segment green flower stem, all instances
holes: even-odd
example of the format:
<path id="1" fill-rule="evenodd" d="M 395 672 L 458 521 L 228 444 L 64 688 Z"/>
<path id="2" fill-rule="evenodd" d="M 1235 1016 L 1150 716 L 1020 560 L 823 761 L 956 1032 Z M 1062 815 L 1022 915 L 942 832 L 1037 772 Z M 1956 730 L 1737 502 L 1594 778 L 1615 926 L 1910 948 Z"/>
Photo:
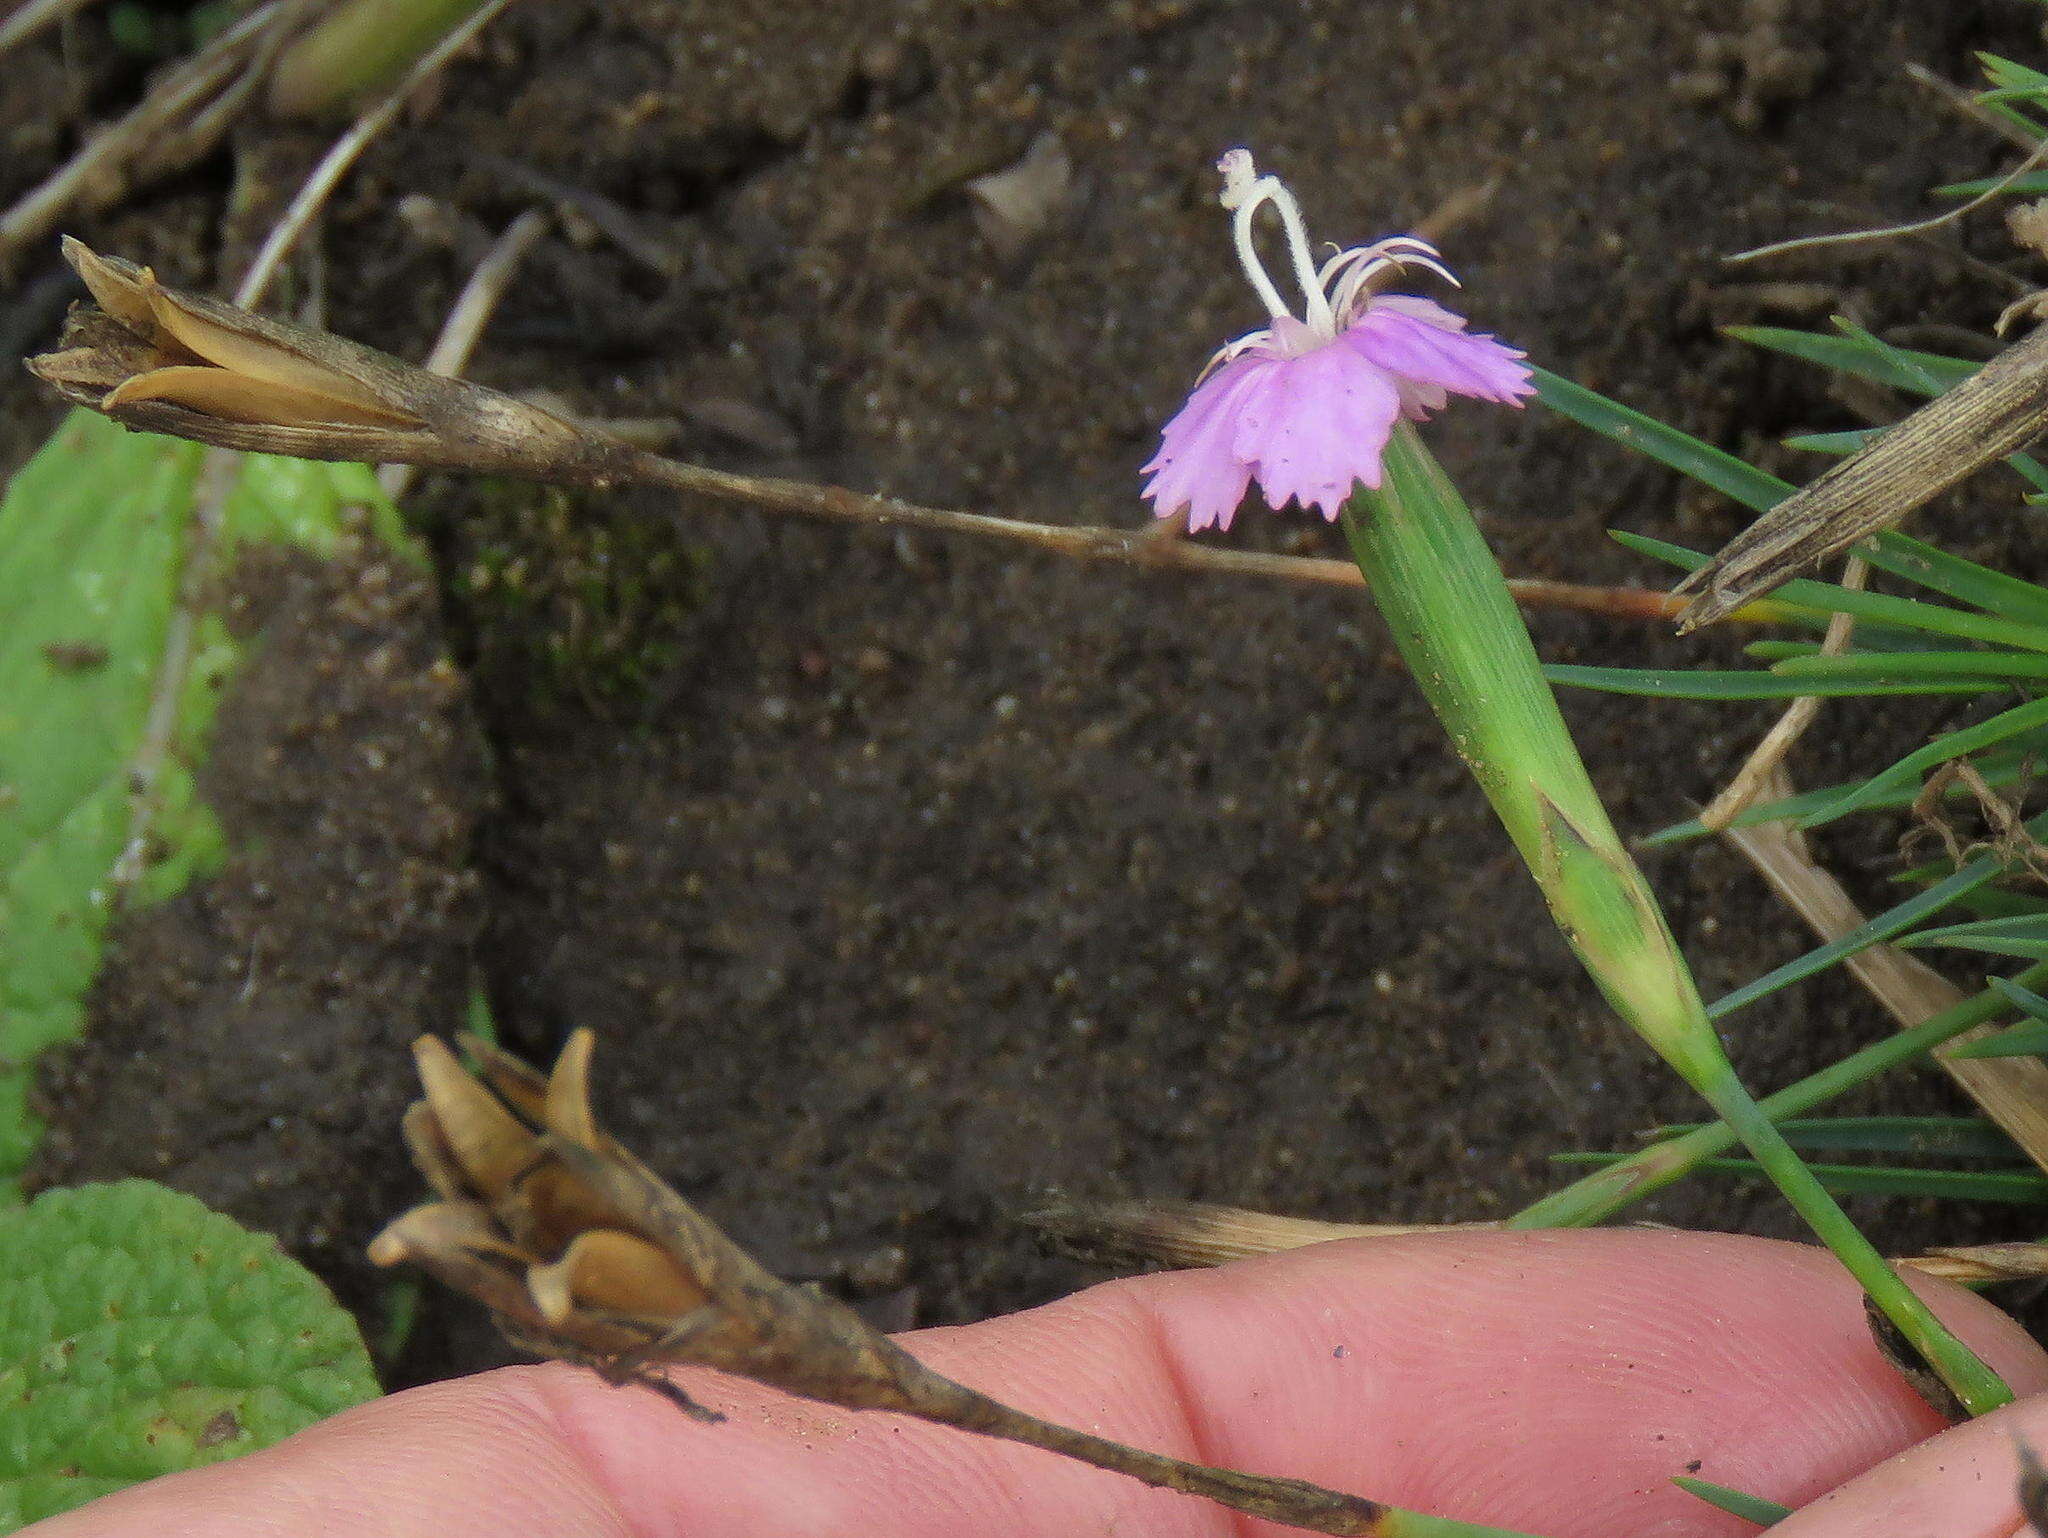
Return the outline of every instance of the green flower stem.
<path id="1" fill-rule="evenodd" d="M 1974 1415 L 2009 1401 L 2010 1391 L 1902 1282 L 1804 1166 L 1736 1078 L 1661 911 L 1589 780 L 1501 574 L 1468 508 L 1405 422 L 1386 447 L 1384 488 L 1357 492 L 1343 518 L 1353 552 L 1408 667 L 1539 883 L 1559 928 L 1616 1011 L 1708 1101 L 1817 1233 Z"/>
<path id="2" fill-rule="evenodd" d="M 1637 1200 L 1667 1186 L 1740 1141 L 1726 1122 L 1717 1122 L 1649 1146 L 1548 1195 L 1509 1218 L 1505 1226 L 1525 1229 L 1584 1226 L 1606 1221 Z M 2012 1003 L 1988 988 L 1912 1028 L 1874 1043 L 1760 1101 L 1760 1108 L 1774 1123 L 1803 1114 L 1883 1072 L 1917 1058 L 1963 1032 L 2012 1012 Z M 2027 989 L 2048 985 L 2048 963 L 2039 963 L 2018 973 L 2013 980 Z"/>

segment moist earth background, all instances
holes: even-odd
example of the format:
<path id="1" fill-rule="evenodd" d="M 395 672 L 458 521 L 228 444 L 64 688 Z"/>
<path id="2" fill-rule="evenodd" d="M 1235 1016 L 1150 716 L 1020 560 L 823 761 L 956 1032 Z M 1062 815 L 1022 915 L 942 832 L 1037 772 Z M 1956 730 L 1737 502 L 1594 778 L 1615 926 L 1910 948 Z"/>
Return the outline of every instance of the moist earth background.
<path id="1" fill-rule="evenodd" d="M 574 1025 L 599 1030 L 598 1100 L 619 1134 L 772 1265 L 834 1284 L 890 1324 L 955 1322 L 1044 1300 L 1106 1273 L 1047 1250 L 1017 1218 L 1052 1198 L 1182 1197 L 1375 1222 L 1498 1218 L 1562 1179 L 1547 1158 L 1695 1114 L 1690 1097 L 1608 1018 L 1357 593 L 1090 567 L 962 540 L 803 524 L 660 498 L 431 481 L 411 501 L 437 570 L 364 551 L 327 567 L 270 555 L 225 578 L 219 598 L 259 648 L 222 715 L 207 782 L 238 850 L 219 876 L 119 926 L 83 1046 L 51 1056 L 40 1099 L 53 1128 L 36 1181 L 153 1175 L 276 1233 L 381 1330 L 387 1295 L 360 1246 L 415 1190 L 396 1137 L 414 1034 L 457 1029 L 478 992 L 510 1045 L 544 1059 Z M 1353 4 L 567 3 L 514 6 L 347 181 L 285 301 L 317 293 L 335 330 L 418 357 L 488 235 L 536 202 L 563 215 L 502 304 L 472 374 L 594 416 L 666 422 L 673 451 L 715 463 L 1051 521 L 1140 522 L 1136 470 L 1212 347 L 1258 321 L 1213 201 L 1216 153 L 1243 142 L 1296 187 L 1317 237 L 1353 241 L 1408 227 L 1469 188 L 1493 195 L 1444 238 L 1470 316 L 1557 370 L 1797 476 L 1818 463 L 1773 447 L 1785 432 L 1861 424 L 1876 402 L 1720 337 L 1729 322 L 1813 325 L 1842 312 L 1904 342 L 1959 347 L 2039 274 L 1988 218 L 1926 238 L 1741 269 L 1717 256 L 1770 239 L 1918 215 L 1928 186 L 1992 169 L 2003 147 L 1905 77 L 1909 63 L 1972 83 L 1975 48 L 2040 59 L 2033 4 Z M 1660 582 L 1604 538 L 1610 525 L 1710 545 L 1740 526 L 1737 510 L 1548 416 L 1459 403 L 1427 430 L 1512 573 L 1583 582 Z M 259 127 L 207 164 L 70 228 L 179 282 L 226 286 L 325 136 Z M 1620 825 L 1642 832 L 1682 816 L 1726 777 L 1771 711 L 1571 694 L 1564 706 Z M 137 85 L 88 24 L 0 62 L 0 194 L 29 187 Z M 1808 939 L 1730 853 L 1708 846 L 1653 858 L 1651 874 L 1710 996 L 1804 950 Z M 1735 1016 L 1726 1034 L 1753 1086 L 1784 1084 L 1891 1028 L 1846 980 L 1830 976 Z M 1898 757 L 1953 709 L 1885 700 L 1831 705 L 1794 767 L 1819 785 Z M 1739 640 L 1546 612 L 1532 622 L 1548 660 L 1730 666 Z M 1016 161 L 1046 135 L 1072 160 L 1071 195 L 1021 247 L 990 239 L 965 183 Z M 1964 553 L 2039 575 L 2029 513 L 1990 480 L 1926 520 Z M 2025 1211 L 1893 1201 L 1856 1206 L 1893 1248 L 2034 1233 Z M 1793 1236 L 1776 1199 L 1728 1181 L 1694 1181 L 1642 1206 L 1639 1217 Z M 505 1359 L 468 1305 L 430 1296 L 397 1380 Z M 69 294 L 51 245 L 0 291 L 0 332 L 16 351 L 46 342 Z M 1899 825 L 1872 818 L 1818 841 L 1866 902 L 1885 902 Z M 1247 512 L 1233 543 L 1337 555 L 1318 520 Z M 19 463 L 57 412 L 18 377 L 4 384 L 4 462 Z M 1944 1083 L 1918 1072 L 1854 1097 L 1853 1110 L 1961 1110 Z"/>

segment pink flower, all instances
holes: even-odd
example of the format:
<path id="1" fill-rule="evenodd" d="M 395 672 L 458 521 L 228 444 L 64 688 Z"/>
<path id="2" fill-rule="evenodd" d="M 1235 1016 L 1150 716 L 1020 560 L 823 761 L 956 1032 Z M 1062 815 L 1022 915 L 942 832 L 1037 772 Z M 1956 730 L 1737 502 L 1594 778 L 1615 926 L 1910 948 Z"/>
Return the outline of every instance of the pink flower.
<path id="1" fill-rule="evenodd" d="M 1384 447 L 1398 418 L 1421 421 L 1454 393 L 1515 405 L 1534 392 L 1522 354 L 1488 335 L 1467 333 L 1465 320 L 1426 298 L 1374 292 L 1374 279 L 1402 265 L 1420 266 L 1456 283 L 1432 245 L 1408 235 L 1340 251 L 1318 269 L 1312 262 L 1297 202 L 1276 177 L 1257 177 L 1250 153 L 1237 148 L 1217 162 L 1226 180 L 1221 202 L 1234 213 L 1233 237 L 1246 274 L 1273 316 L 1270 327 L 1237 339 L 1217 353 L 1185 405 L 1166 426 L 1143 493 L 1163 518 L 1187 508 L 1190 529 L 1227 528 L 1254 479 L 1275 511 L 1294 500 L 1334 521 L 1356 485 L 1379 488 Z M 1291 314 L 1252 248 L 1252 215 L 1269 202 L 1283 221 L 1292 265 L 1306 300 L 1304 317 Z"/>

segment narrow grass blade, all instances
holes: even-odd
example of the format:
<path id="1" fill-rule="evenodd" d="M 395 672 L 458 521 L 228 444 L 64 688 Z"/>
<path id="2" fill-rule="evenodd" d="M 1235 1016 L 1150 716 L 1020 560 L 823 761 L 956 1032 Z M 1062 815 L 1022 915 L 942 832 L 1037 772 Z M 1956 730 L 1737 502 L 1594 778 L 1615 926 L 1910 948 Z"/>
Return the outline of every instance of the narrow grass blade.
<path id="1" fill-rule="evenodd" d="M 1552 684 L 1634 696 L 1717 701 L 1776 700 L 1810 696 L 1868 696 L 1978 694 L 1991 687 L 1983 677 L 1945 674 L 1835 676 L 1821 675 L 1788 676 L 1773 672 L 1737 670 L 1670 671 L 1554 664 L 1544 665 L 1544 675 Z"/>
<path id="2" fill-rule="evenodd" d="M 2048 1023 L 2031 1021 L 1998 1034 L 1952 1048 L 1947 1055 L 1952 1058 L 1992 1058 L 2048 1055 Z"/>
<path id="3" fill-rule="evenodd" d="M 2031 960 L 2048 960 L 2048 915 L 1983 920 L 1925 930 L 1903 938 L 1898 943 L 1905 948 L 1945 947 L 1965 949 Z"/>
<path id="4" fill-rule="evenodd" d="M 1726 335 L 1758 347 L 1916 395 L 1932 395 L 1959 383 L 1977 371 L 1981 364 L 1937 354 L 1885 347 L 1872 349 L 1863 338 L 1761 326 L 1731 326 L 1723 329 Z"/>
<path id="5" fill-rule="evenodd" d="M 1892 530 L 1879 535 L 1870 549 L 1860 552 L 1872 566 L 1993 614 L 2048 628 L 2048 588 L 1946 552 L 1916 538 Z"/>
<path id="6" fill-rule="evenodd" d="M 1801 826 L 1808 828 L 1820 827 L 1867 805 L 1875 795 L 1917 783 L 1925 771 L 1978 750 L 2017 738 L 2048 726 L 2048 696 L 2014 707 L 1975 725 L 1946 734 L 1876 774 L 1844 798 L 1805 819 Z"/>
<path id="7" fill-rule="evenodd" d="M 1812 682 L 1864 678 L 1877 682 L 1918 678 L 1947 682 L 1976 682 L 1980 692 L 1992 692 L 2008 681 L 2048 679 L 2048 654 L 2001 651 L 1943 651 L 1904 653 L 1850 652 L 1836 657 L 1817 653 L 1786 658 L 1772 666 L 1772 676 Z"/>
<path id="8" fill-rule="evenodd" d="M 1532 370 L 1538 399 L 1549 408 L 1591 430 L 1709 486 L 1755 511 L 1766 511 L 1795 490 L 1791 484 L 1697 438 L 1540 368 Z"/>
<path id="9" fill-rule="evenodd" d="M 1856 787 L 1845 784 L 1808 791 L 1748 808 L 1731 822 L 1731 826 L 1742 827 L 1789 817 L 1802 818 L 1831 804 Z M 2018 753 L 1988 754 L 1974 764 L 1985 782 L 1996 789 L 2020 781 L 2027 755 Z M 1696 819 L 1690 819 L 1647 834 L 1639 842 L 1647 847 L 1659 847 L 1705 836 L 1711 831 Z M 1868 803 L 1866 810 L 1903 808 L 1917 799 L 1918 787 L 1903 787 L 1883 793 Z M 1949 871 L 1946 863 L 1919 868 L 1918 879 L 1937 880 Z M 1969 793 L 1964 785 L 1951 786 L 1947 799 L 1961 799 Z M 1967 901 L 1969 893 L 1957 898 L 1958 903 Z"/>
<path id="10" fill-rule="evenodd" d="M 1860 1116 L 1783 1119 L 1777 1123 L 1789 1143 L 1805 1152 L 1862 1152 L 2018 1161 L 2025 1156 L 2009 1136 L 1985 1116 L 1911 1116 L 1865 1117 Z M 1673 1125 L 1654 1129 L 1652 1135 L 1658 1142 L 1691 1133 L 1710 1123 Z"/>
<path id="11" fill-rule="evenodd" d="M 1924 1197 L 2030 1205 L 2048 1205 L 2048 1178 L 2035 1171 L 1973 1171 L 1811 1163 L 1807 1167 L 1827 1190 L 1837 1195 L 1871 1195 Z M 1692 1166 L 1703 1172 L 1765 1178 L 1763 1168 L 1752 1159 L 1709 1159 Z M 1573 1153 L 1552 1155 L 1552 1163 L 1608 1166 L 1620 1164 L 1626 1156 L 1612 1153 Z"/>
<path id="12" fill-rule="evenodd" d="M 1816 614 L 1842 612 L 1902 630 L 1915 630 L 2040 652 L 2048 651 L 2048 625 L 2036 626 L 1889 595 L 1859 592 L 1810 579 L 1796 579 L 1784 584 L 1765 601 Z M 1706 564 L 1708 557 L 1672 543 L 1614 529 L 1609 536 L 1625 548 L 1665 562 L 1688 572 Z"/>
<path id="13" fill-rule="evenodd" d="M 1953 875 L 1876 916 L 1838 940 L 1819 947 L 1728 994 L 1708 1006 L 1709 1017 L 1722 1018 L 1792 984 L 1812 976 L 1879 941 L 1893 940 L 1925 919 L 1954 903 L 1960 896 L 1993 880 L 2004 869 L 2003 862 L 1990 855 L 1971 861 Z M 2048 813 L 2027 826 L 2038 834 L 2037 823 L 2048 825 Z"/>
<path id="14" fill-rule="evenodd" d="M 1719 1155 L 1737 1144 L 1734 1131 L 1718 1122 L 1640 1150 L 1537 1201 L 1506 1220 L 1509 1228 L 1583 1226 L 1606 1222 L 1635 1201 L 1682 1179 L 1702 1160 Z M 1805 1115 L 1844 1093 L 1900 1065 L 1918 1059 L 1967 1030 L 1992 1023 L 2010 1012 L 2012 1005 L 1996 990 L 1987 988 L 1917 1025 L 1874 1043 L 1770 1095 L 1759 1104 L 1767 1115 L 1780 1121 Z M 2014 980 L 2025 988 L 2048 984 L 2048 963 L 2025 968 Z"/>
<path id="15" fill-rule="evenodd" d="M 1763 1527 L 1769 1527 L 1791 1515 L 1793 1509 L 1769 1500 L 1692 1476 L 1682 1475 L 1671 1478 L 1673 1484 L 1716 1508 Z"/>

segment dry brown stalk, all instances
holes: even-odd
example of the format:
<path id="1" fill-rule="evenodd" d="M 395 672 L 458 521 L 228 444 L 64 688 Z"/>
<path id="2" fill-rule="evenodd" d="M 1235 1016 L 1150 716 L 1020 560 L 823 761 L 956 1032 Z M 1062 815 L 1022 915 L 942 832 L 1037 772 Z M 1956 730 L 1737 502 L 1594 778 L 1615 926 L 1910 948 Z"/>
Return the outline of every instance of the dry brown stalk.
<path id="1" fill-rule="evenodd" d="M 884 1410 L 1041 1448 L 1157 1486 L 1209 1499 L 1250 1515 L 1322 1533 L 1402 1535 L 1410 1513 L 1313 1485 L 1186 1462 L 1032 1417 L 931 1370 L 836 1299 L 775 1278 L 598 1126 L 588 1098 L 593 1035 L 578 1031 L 547 1078 L 487 1043 L 464 1039 L 483 1076 L 473 1079 L 438 1038 L 422 1038 L 414 1047 L 425 1096 L 408 1111 L 402 1129 L 413 1160 L 434 1191 L 434 1200 L 399 1217 L 372 1241 L 370 1257 L 381 1266 L 410 1261 L 489 1306 L 509 1338 L 526 1350 L 591 1367 L 615 1383 L 648 1386 L 698 1418 L 718 1419 L 656 1369 L 673 1363 L 705 1367 L 849 1410 Z"/>
<path id="2" fill-rule="evenodd" d="M 30 368 L 68 399 L 128 425 L 226 448 L 314 459 L 412 465 L 602 487 L 637 483 L 768 511 L 843 522 L 993 537 L 1075 558 L 1147 568 L 1240 575 L 1355 588 L 1364 584 L 1354 562 L 1226 549 L 1153 535 L 1152 530 L 1058 525 L 931 507 L 832 486 L 733 474 L 660 457 L 496 391 L 441 376 L 323 331 L 296 326 L 158 282 L 151 270 L 66 242 L 66 255 L 88 279 L 100 304 L 73 312 L 60 351 L 30 360 Z M 1509 588 L 1524 607 L 1575 610 L 1634 620 L 1669 619 L 1680 603 L 1658 592 L 1512 579 Z"/>
<path id="3" fill-rule="evenodd" d="M 2023 448 L 2048 426 L 2048 326 L 2040 326 L 1953 388 L 1931 400 L 1878 437 L 1769 510 L 1673 589 L 1675 595 L 1693 595 L 1678 623 L 1682 633 L 1713 622 L 1774 590 L 1800 571 L 1900 522 L 1911 512 L 1983 468 Z"/>

